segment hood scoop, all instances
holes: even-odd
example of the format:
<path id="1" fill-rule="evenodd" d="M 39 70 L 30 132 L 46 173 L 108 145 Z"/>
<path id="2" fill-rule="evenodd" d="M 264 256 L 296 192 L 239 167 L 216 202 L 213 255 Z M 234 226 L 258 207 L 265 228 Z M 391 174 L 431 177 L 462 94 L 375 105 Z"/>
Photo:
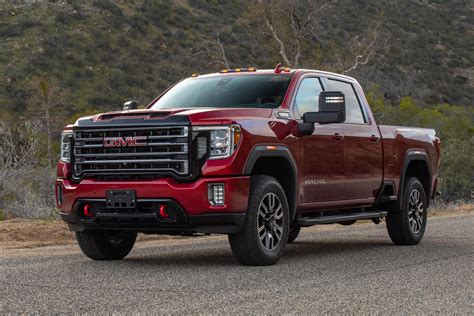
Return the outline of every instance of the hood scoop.
<path id="1" fill-rule="evenodd" d="M 143 111 L 137 112 L 133 111 L 133 112 L 129 111 L 131 112 L 119 112 L 103 114 L 99 116 L 96 120 L 99 121 L 103 121 L 112 120 L 118 118 L 122 119 L 131 118 L 136 118 L 151 119 L 156 118 L 165 117 L 171 114 L 171 112 L 167 111 Z"/>

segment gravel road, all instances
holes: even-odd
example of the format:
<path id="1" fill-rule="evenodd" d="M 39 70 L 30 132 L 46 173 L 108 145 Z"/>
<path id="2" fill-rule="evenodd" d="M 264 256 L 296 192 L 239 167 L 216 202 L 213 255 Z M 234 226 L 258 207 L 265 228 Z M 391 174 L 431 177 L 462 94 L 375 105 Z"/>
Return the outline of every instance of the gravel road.
<path id="1" fill-rule="evenodd" d="M 294 244 L 289 245 L 285 256 L 277 265 L 268 267 L 247 267 L 239 265 L 232 255 L 225 236 L 216 236 L 143 242 L 137 245 L 125 260 L 116 262 L 100 262 L 88 260 L 75 245 L 47 247 L 33 249 L 1 250 L 0 255 L 0 314 L 42 312 L 62 313 L 77 312 L 102 313 L 106 312 L 195 313 L 393 313 L 460 313 L 471 314 L 474 310 L 474 281 L 474 214 L 430 218 L 424 240 L 417 246 L 393 246 L 383 225 L 323 226 L 305 229 Z"/>

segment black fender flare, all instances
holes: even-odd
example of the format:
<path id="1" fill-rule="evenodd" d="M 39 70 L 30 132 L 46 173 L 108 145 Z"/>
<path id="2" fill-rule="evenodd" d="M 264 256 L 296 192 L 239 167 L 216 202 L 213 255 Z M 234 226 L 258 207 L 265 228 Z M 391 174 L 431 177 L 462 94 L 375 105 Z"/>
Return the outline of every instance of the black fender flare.
<path id="1" fill-rule="evenodd" d="M 404 188 L 405 177 L 409 164 L 414 161 L 420 161 L 424 162 L 427 168 L 429 176 L 428 189 L 426 193 L 427 199 L 427 206 L 429 207 L 432 188 L 432 174 L 431 167 L 429 162 L 429 158 L 426 152 L 418 150 L 408 150 L 405 155 L 403 164 L 401 170 L 400 177 L 400 181 L 397 195 L 398 205 L 398 209 L 402 208 L 401 207 L 401 200 Z"/>
<path id="2" fill-rule="evenodd" d="M 294 190 L 293 203 L 289 204 L 290 212 L 290 222 L 295 218 L 298 193 L 298 175 L 297 171 L 296 164 L 289 150 L 286 146 L 278 145 L 272 145 L 258 145 L 253 148 L 250 153 L 244 165 L 243 174 L 250 175 L 258 159 L 262 157 L 278 157 L 283 158 L 287 160 L 292 170 L 294 175 L 293 186 Z"/>

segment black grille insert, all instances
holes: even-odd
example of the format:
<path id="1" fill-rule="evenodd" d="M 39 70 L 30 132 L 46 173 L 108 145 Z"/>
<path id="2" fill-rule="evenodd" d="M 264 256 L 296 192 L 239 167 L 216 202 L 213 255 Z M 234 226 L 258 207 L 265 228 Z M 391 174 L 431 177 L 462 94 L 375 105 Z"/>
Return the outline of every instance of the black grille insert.
<path id="1" fill-rule="evenodd" d="M 109 175 L 164 174 L 162 175 L 175 174 L 182 177 L 189 174 L 190 151 L 189 146 L 189 126 L 168 126 L 166 127 L 145 127 L 74 130 L 74 151 L 73 155 L 74 173 L 75 178 L 93 175 L 100 176 Z"/>

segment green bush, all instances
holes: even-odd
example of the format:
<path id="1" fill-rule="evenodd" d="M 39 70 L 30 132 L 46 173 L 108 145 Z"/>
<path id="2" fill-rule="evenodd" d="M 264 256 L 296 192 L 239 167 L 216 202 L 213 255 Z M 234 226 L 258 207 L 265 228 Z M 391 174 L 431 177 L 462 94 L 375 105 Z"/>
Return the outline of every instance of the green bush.
<path id="1" fill-rule="evenodd" d="M 437 136 L 441 138 L 441 146 L 442 150 L 440 175 L 443 198 L 450 201 L 461 199 L 470 199 L 474 181 L 474 136 L 474 107 L 441 104 L 434 106 L 420 105 L 411 97 L 403 97 L 398 105 L 391 105 L 386 102 L 377 87 L 373 87 L 367 94 L 367 98 L 377 120 L 381 124 L 435 128 Z"/>

